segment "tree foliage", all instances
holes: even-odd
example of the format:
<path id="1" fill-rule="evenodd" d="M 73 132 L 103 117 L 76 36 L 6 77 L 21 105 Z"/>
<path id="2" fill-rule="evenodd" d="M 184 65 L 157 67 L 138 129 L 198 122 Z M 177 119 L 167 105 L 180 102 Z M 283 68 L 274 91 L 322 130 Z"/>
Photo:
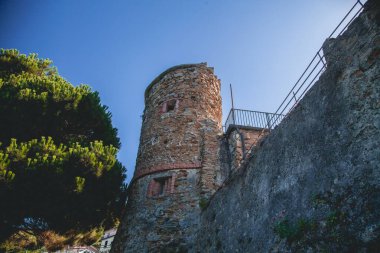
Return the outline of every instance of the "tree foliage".
<path id="1" fill-rule="evenodd" d="M 1 50 L 0 55 L 0 143 L 0 196 L 2 204 L 0 211 L 0 242 L 13 237 L 25 241 L 25 235 L 34 236 L 30 247 L 37 247 L 42 244 L 47 245 L 47 238 L 58 238 L 61 245 L 75 242 L 75 235 L 93 235 L 92 231 L 110 227 L 116 222 L 122 208 L 125 195 L 125 169 L 117 160 L 116 155 L 120 145 L 116 129 L 112 127 L 111 115 L 106 106 L 101 105 L 98 93 L 94 92 L 86 85 L 74 86 L 60 76 L 50 60 L 38 58 L 36 54 L 22 55 L 16 50 Z"/>
<path id="2" fill-rule="evenodd" d="M 6 120 L 0 122 L 0 141 L 8 144 L 11 138 L 16 138 L 20 141 L 26 141 L 43 136 L 51 136 L 56 142 L 63 143 L 80 142 L 85 145 L 94 140 L 101 140 L 107 145 L 112 145 L 117 148 L 121 147 L 117 136 L 117 130 L 111 125 L 111 114 L 106 106 L 101 105 L 99 96 L 97 92 L 92 92 L 89 86 L 83 85 L 75 87 L 59 75 L 54 67 L 51 67 L 51 61 L 46 59 L 38 59 L 35 53 L 27 56 L 21 54 L 16 50 L 1 50 L 0 55 L 0 119 Z"/>

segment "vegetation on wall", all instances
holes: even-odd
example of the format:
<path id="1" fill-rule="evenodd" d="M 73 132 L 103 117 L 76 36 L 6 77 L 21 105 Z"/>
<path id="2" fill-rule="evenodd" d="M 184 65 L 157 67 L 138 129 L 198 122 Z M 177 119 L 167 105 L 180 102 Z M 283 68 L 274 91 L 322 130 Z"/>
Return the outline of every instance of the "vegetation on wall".
<path id="1" fill-rule="evenodd" d="M 117 130 L 112 126 L 111 115 L 107 107 L 101 104 L 98 93 L 91 91 L 90 86 L 82 85 L 75 87 L 60 76 L 50 60 L 38 58 L 36 54 L 22 55 L 16 50 L 2 50 L 0 54 L 0 195 L 2 205 L 0 212 L 0 240 L 3 250 L 36 249 L 43 246 L 49 250 L 57 249 L 69 244 L 93 243 L 98 240 L 104 229 L 113 226 L 117 221 L 125 201 L 125 169 L 116 157 L 120 142 L 117 136 Z"/>
<path id="2" fill-rule="evenodd" d="M 376 187 L 368 185 L 363 185 L 357 188 L 347 188 L 339 194 L 328 192 L 316 194 L 312 199 L 312 205 L 313 215 L 309 217 L 300 217 L 297 219 L 290 220 L 290 217 L 283 217 L 273 224 L 273 232 L 287 244 L 287 249 L 292 252 L 305 252 L 309 251 L 322 252 L 360 252 L 364 249 L 369 250 L 365 252 L 377 252 L 380 247 L 378 231 L 379 212 L 375 210 L 379 202 L 379 197 L 380 189 Z M 360 234 L 360 238 L 355 237 L 355 231 L 366 231 Z"/>

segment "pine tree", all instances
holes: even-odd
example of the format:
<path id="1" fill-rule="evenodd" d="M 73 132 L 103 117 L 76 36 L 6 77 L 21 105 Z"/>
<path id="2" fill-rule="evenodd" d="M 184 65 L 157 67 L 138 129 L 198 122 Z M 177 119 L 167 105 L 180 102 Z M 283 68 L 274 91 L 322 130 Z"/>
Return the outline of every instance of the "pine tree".
<path id="1" fill-rule="evenodd" d="M 125 197 L 125 169 L 116 158 L 120 142 L 117 136 L 117 129 L 112 126 L 111 115 L 107 107 L 101 104 L 99 95 L 86 85 L 74 86 L 60 76 L 50 60 L 38 58 L 36 54 L 24 55 L 15 50 L 2 50 L 0 54 L 0 196 L 2 204 L 0 210 L 0 239 L 4 249 L 36 248 L 44 246 L 55 250 L 67 244 L 83 242 L 92 243 L 99 239 L 102 230 L 115 224 L 123 206 Z"/>

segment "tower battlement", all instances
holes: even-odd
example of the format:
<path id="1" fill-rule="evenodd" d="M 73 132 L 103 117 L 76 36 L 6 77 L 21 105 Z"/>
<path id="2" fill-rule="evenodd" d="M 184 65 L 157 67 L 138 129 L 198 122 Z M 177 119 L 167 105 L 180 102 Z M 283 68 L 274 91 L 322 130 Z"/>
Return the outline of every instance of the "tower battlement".
<path id="1" fill-rule="evenodd" d="M 214 73 L 213 68 L 207 67 L 207 63 L 178 65 L 165 71 L 152 81 L 145 91 L 145 106 L 141 131 L 140 141 L 134 176 L 131 183 L 126 217 L 118 239 L 123 241 L 123 247 L 117 250 L 117 241 L 114 252 L 156 252 L 162 249 L 191 249 L 194 245 L 194 238 L 198 227 L 201 208 L 199 204 L 213 194 L 222 182 L 219 163 L 220 137 L 222 133 L 222 106 L 220 92 L 220 81 Z"/>

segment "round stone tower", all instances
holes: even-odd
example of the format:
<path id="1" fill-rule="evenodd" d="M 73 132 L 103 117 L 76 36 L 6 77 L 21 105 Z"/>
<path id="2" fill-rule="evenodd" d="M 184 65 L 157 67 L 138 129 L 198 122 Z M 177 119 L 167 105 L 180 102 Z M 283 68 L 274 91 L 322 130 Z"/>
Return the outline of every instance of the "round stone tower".
<path id="1" fill-rule="evenodd" d="M 213 68 L 207 67 L 206 63 L 175 66 L 167 70 L 157 77 L 147 88 L 145 92 L 145 105 L 138 154 L 134 176 L 129 187 L 129 195 L 125 215 L 122 221 L 112 248 L 112 252 L 191 252 L 193 247 L 201 209 L 206 205 L 209 197 L 218 187 L 221 182 L 221 177 L 219 157 L 222 113 L 220 90 L 220 82 L 213 72 Z"/>

